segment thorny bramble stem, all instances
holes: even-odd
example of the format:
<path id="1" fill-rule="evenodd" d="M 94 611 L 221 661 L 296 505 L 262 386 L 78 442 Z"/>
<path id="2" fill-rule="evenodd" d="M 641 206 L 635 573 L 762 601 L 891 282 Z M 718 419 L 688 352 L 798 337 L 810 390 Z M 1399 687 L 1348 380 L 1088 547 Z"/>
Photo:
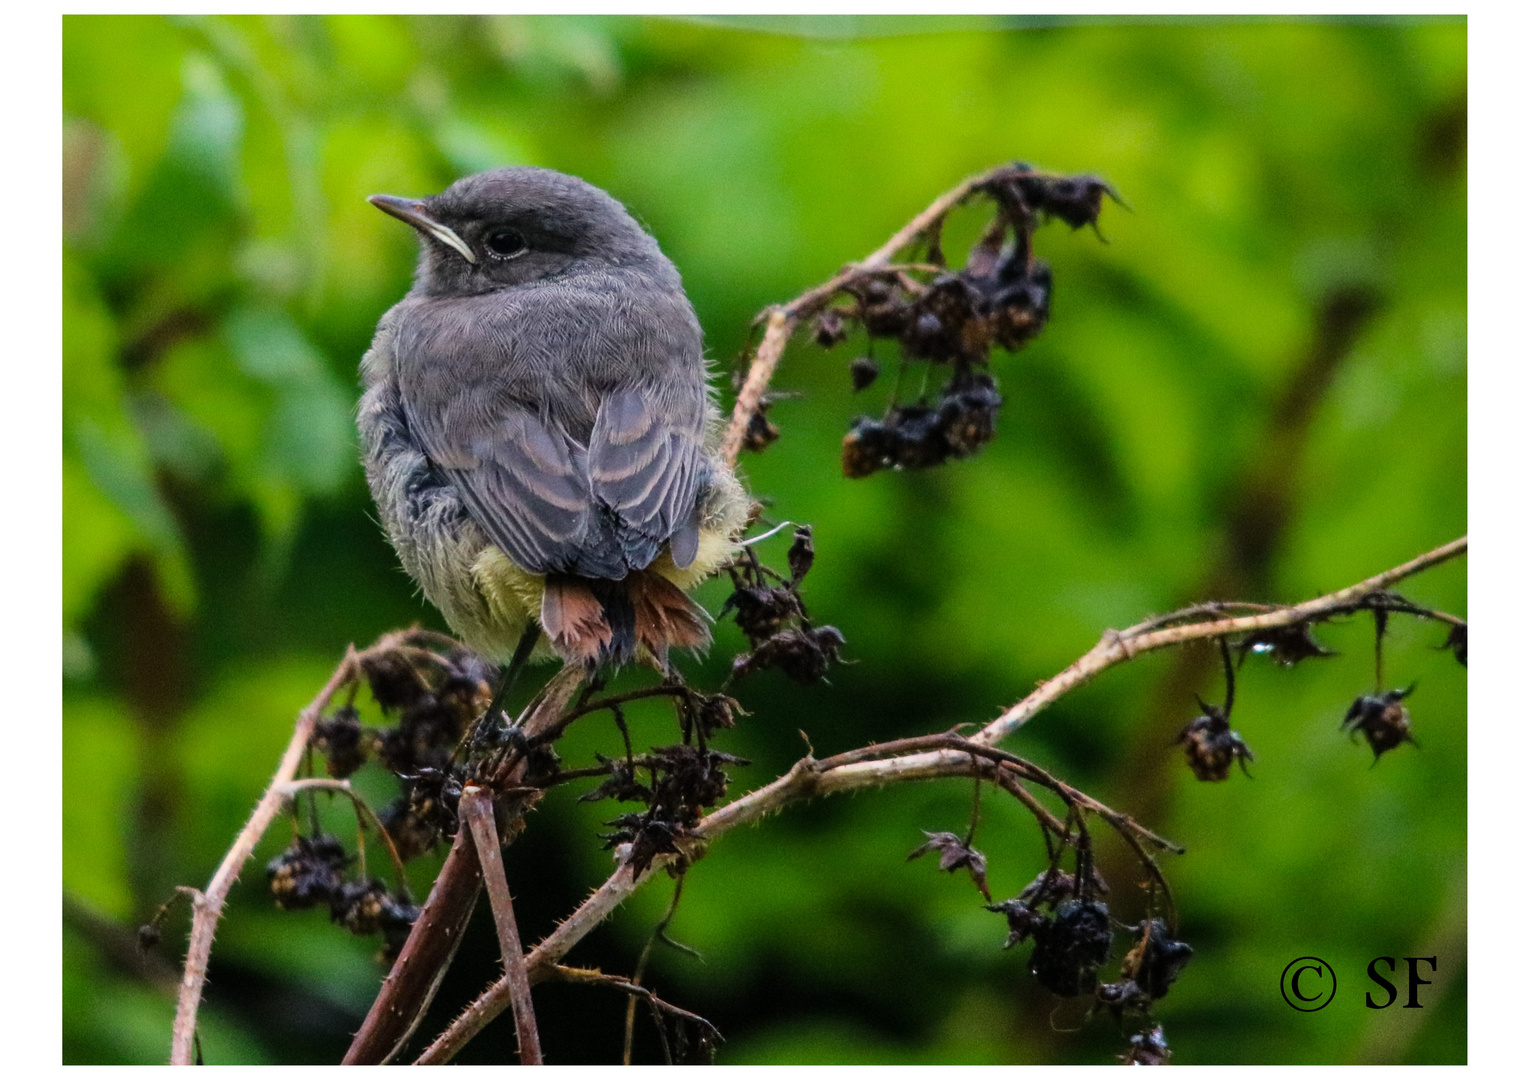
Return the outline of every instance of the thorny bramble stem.
<path id="1" fill-rule="evenodd" d="M 194 1063 L 197 1018 L 216 928 L 229 892 L 248 858 L 289 797 L 287 785 L 294 779 L 306 753 L 315 724 L 336 693 L 359 677 L 361 656 L 351 647 L 321 692 L 300 713 L 291 738 L 282 757 L 272 781 L 204 891 L 191 890 L 193 915 L 188 952 L 178 995 L 177 1010 L 172 1032 L 171 1064 L 188 1065 Z M 408 635 L 388 635 L 372 649 L 392 645 Z"/>
<path id="2" fill-rule="evenodd" d="M 460 812 L 472 834 L 495 921 L 502 956 L 506 971 L 505 978 L 510 987 L 522 1066 L 543 1063 L 524 955 L 502 859 L 501 845 L 490 792 L 480 787 L 468 786 L 463 792 L 460 802 Z"/>

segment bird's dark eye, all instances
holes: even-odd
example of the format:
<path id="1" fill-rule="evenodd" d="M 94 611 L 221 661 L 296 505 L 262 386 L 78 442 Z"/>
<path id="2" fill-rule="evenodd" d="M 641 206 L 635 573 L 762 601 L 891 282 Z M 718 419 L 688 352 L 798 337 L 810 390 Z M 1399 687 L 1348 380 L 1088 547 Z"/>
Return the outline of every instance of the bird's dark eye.
<path id="1" fill-rule="evenodd" d="M 496 258 L 505 259 L 514 257 L 525 252 L 527 245 L 522 235 L 513 230 L 505 228 L 496 228 L 487 233 L 484 242 L 489 253 Z"/>

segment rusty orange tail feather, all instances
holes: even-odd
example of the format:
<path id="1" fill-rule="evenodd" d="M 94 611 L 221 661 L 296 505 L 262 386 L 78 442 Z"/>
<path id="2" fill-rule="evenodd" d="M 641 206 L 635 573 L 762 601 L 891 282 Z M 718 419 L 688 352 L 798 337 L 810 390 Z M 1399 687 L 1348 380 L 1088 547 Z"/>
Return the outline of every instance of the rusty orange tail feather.
<path id="1" fill-rule="evenodd" d="M 649 571 L 638 571 L 617 582 L 553 575 L 547 577 L 539 620 L 555 651 L 566 660 L 595 664 L 603 662 L 623 663 L 634 658 L 640 646 L 662 665 L 671 647 L 701 648 L 711 641 L 707 612 L 666 579 Z"/>
<path id="2" fill-rule="evenodd" d="M 628 591 L 635 613 L 636 638 L 656 658 L 662 663 L 670 647 L 699 648 L 708 645 L 711 639 L 707 613 L 670 581 L 654 573 L 642 572 L 627 577 Z"/>
<path id="3" fill-rule="evenodd" d="M 612 640 L 612 630 L 599 599 L 584 583 L 576 579 L 549 576 L 546 581 L 541 608 L 541 625 L 556 652 L 566 660 L 596 663 L 608 649 Z"/>

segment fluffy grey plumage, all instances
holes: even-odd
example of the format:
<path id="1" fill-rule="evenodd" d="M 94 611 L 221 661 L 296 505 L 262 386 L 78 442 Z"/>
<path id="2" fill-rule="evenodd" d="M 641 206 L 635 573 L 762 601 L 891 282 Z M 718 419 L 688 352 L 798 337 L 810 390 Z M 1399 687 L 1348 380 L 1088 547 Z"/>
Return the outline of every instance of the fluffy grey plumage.
<path id="1" fill-rule="evenodd" d="M 687 589 L 731 556 L 748 502 L 716 448 L 719 415 L 708 393 L 700 330 L 675 268 L 617 201 L 582 180 L 547 170 L 511 167 L 468 177 L 438 196 L 416 201 L 378 196 L 372 202 L 420 230 L 422 251 L 413 289 L 383 317 L 361 370 L 365 389 L 359 416 L 369 483 L 390 537 L 405 567 L 468 643 L 494 657 L 507 656 L 529 617 L 541 621 L 558 653 L 578 659 L 627 659 L 639 643 L 659 655 L 670 643 L 696 644 L 694 631 L 642 624 L 686 619 L 665 583 Z M 565 599 L 575 602 L 572 612 L 548 610 Z M 599 600 L 597 608 L 578 607 L 585 595 Z"/>

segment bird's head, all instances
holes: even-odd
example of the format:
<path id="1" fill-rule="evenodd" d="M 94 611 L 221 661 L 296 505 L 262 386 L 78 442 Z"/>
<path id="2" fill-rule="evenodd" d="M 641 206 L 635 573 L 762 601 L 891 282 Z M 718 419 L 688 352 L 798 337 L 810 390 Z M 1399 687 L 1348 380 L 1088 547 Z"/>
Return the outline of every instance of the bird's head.
<path id="1" fill-rule="evenodd" d="M 506 167 L 462 178 L 438 195 L 417 199 L 375 194 L 368 199 L 374 206 L 416 228 L 423 245 L 416 279 L 428 294 L 469 295 L 541 281 L 579 267 L 668 267 L 655 242 L 613 197 L 583 180 L 551 170 L 528 167 Z"/>

